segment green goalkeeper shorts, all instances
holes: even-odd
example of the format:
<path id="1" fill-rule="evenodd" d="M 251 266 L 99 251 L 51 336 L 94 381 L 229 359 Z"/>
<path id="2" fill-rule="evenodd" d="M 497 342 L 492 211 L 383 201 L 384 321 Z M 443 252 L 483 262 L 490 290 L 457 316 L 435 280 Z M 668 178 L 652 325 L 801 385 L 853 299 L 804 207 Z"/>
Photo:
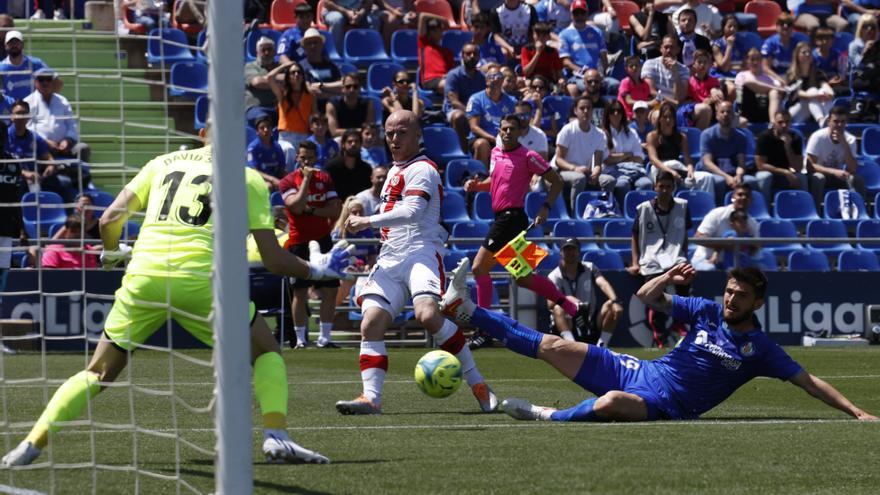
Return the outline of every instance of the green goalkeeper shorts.
<path id="1" fill-rule="evenodd" d="M 105 334 L 119 347 L 126 350 L 132 350 L 141 344 L 171 319 L 175 320 L 188 332 L 200 341 L 209 346 L 213 346 L 213 329 L 209 319 L 212 308 L 213 293 L 210 279 L 197 277 L 178 278 L 125 274 L 121 286 L 115 293 L 115 301 L 105 323 Z M 256 311 L 254 303 L 249 302 L 249 318 L 251 322 Z"/>

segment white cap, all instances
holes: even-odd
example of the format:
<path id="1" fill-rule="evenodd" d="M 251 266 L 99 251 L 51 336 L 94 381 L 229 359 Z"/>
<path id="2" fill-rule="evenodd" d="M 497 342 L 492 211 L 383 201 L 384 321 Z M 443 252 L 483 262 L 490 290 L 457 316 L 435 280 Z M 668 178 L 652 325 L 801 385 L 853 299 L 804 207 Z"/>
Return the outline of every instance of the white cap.
<path id="1" fill-rule="evenodd" d="M 636 101 L 633 105 L 632 110 L 635 111 L 641 109 L 649 110 L 649 106 L 647 102 L 645 101 Z"/>
<path id="2" fill-rule="evenodd" d="M 22 33 L 21 32 L 16 30 L 12 30 L 7 32 L 5 38 L 5 43 L 9 44 L 8 43 L 13 40 L 16 39 L 22 42 L 23 43 L 24 42 Z"/>
<path id="3" fill-rule="evenodd" d="M 301 41 L 306 41 L 304 40 L 315 38 L 319 38 L 323 42 L 325 41 L 323 35 L 316 28 L 310 28 L 306 30 L 301 39 Z"/>

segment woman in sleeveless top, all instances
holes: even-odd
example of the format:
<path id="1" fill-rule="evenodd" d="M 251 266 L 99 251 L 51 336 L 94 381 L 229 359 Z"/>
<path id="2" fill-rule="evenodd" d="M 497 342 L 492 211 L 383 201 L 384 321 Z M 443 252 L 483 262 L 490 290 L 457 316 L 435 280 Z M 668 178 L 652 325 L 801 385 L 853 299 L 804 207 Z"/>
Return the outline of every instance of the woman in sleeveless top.
<path id="1" fill-rule="evenodd" d="M 289 169 L 295 164 L 295 158 L 299 144 L 309 137 L 309 117 L 313 114 L 317 114 L 317 103 L 315 98 L 308 90 L 303 69 L 297 62 L 291 61 L 272 70 L 267 76 L 270 88 L 275 95 L 278 102 L 278 126 L 279 136 L 278 141 L 285 153 L 285 159 Z M 284 74 L 283 82 L 278 82 L 277 74 Z"/>
<path id="2" fill-rule="evenodd" d="M 680 132 L 677 126 L 676 111 L 676 106 L 667 100 L 660 105 L 657 128 L 648 134 L 646 144 L 648 155 L 652 168 L 650 176 L 653 182 L 658 171 L 662 170 L 670 172 L 675 178 L 678 185 L 703 190 L 714 194 L 714 185 L 711 173 L 702 171 L 696 172 L 688 150 L 688 139 L 685 133 Z"/>

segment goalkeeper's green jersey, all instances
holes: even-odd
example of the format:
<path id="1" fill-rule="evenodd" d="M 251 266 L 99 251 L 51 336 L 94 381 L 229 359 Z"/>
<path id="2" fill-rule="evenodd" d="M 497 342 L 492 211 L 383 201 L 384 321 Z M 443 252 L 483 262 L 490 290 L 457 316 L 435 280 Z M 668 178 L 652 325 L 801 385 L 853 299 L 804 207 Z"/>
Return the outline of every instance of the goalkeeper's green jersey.
<path id="1" fill-rule="evenodd" d="M 145 206 L 145 217 L 126 272 L 132 274 L 169 277 L 210 276 L 212 270 L 213 250 L 213 225 L 211 201 L 212 161 L 211 147 L 207 146 L 199 149 L 180 151 L 158 156 L 147 164 L 126 186 Z M 249 230 L 274 229 L 267 188 L 263 179 L 254 169 L 245 168 Z"/>

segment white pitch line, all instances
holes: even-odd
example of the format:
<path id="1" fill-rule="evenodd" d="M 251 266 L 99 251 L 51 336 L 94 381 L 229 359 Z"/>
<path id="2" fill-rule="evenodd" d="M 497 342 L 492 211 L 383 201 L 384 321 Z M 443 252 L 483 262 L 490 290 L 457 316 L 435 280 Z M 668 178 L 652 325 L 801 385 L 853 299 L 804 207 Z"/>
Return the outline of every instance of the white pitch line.
<path id="1" fill-rule="evenodd" d="M 46 495 L 42 492 L 9 486 L 4 484 L 0 484 L 0 493 L 12 495 Z"/>

